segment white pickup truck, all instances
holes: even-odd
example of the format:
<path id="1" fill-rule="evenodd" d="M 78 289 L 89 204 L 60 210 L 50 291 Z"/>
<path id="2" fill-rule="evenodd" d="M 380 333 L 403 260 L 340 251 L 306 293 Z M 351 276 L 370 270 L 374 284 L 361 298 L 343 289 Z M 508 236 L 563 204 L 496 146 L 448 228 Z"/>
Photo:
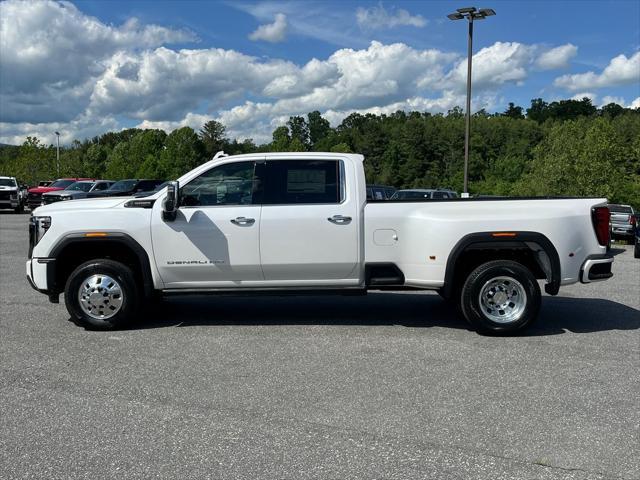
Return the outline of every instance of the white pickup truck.
<path id="1" fill-rule="evenodd" d="M 30 241 L 26 272 L 31 285 L 55 303 L 63 291 L 67 308 L 72 318 L 88 328 L 118 328 L 135 319 L 137 311 L 148 301 L 170 295 L 192 293 L 284 294 L 364 294 L 369 290 L 435 290 L 460 308 L 461 313 L 478 331 L 494 334 L 516 332 L 526 327 L 537 317 L 541 300 L 539 280 L 544 281 L 547 294 L 556 295 L 560 286 L 580 282 L 586 283 L 610 278 L 613 259 L 606 251 L 609 240 L 609 212 L 604 198 L 534 199 L 499 198 L 368 201 L 362 155 L 325 153 L 275 153 L 229 156 L 219 153 L 213 160 L 194 169 L 160 191 L 141 198 L 106 198 L 61 202 L 36 209 L 30 221 Z"/>

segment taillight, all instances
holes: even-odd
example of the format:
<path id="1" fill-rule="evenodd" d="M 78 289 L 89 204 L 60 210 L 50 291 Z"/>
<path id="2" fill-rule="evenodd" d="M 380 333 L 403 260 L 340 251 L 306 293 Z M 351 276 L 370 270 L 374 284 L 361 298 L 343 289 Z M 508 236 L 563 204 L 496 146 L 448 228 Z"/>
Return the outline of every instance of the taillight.
<path id="1" fill-rule="evenodd" d="M 609 242 L 610 228 L 610 210 L 606 207 L 595 207 L 592 211 L 592 218 L 593 224 L 597 239 L 599 244 L 603 246 L 607 246 Z"/>
<path id="2" fill-rule="evenodd" d="M 636 224 L 636 219 L 635 215 L 630 215 L 629 222 L 631 225 L 635 226 Z"/>

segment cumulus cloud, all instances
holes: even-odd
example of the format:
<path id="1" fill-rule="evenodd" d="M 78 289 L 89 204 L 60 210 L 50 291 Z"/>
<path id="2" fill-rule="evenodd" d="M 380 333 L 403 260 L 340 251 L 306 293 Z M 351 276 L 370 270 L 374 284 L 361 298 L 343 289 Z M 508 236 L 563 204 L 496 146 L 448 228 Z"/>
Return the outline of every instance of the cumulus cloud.
<path id="1" fill-rule="evenodd" d="M 570 100 L 575 100 L 579 101 L 583 99 L 584 98 L 588 98 L 593 102 L 591 103 L 595 104 L 597 100 L 597 94 L 596 94 L 592 92 L 581 92 L 583 93 L 578 93 L 572 96 Z"/>
<path id="2" fill-rule="evenodd" d="M 275 14 L 275 19 L 273 23 L 261 25 L 253 32 L 249 36 L 250 39 L 256 41 L 265 41 L 273 43 L 277 43 L 285 40 L 287 28 L 287 22 L 286 15 L 282 13 Z"/>
<path id="3" fill-rule="evenodd" d="M 176 51 L 163 47 L 139 53 L 124 52 L 114 55 L 107 69 L 95 84 L 90 100 L 89 109 L 96 114 L 115 112 L 139 119 L 158 120 L 174 120 L 190 109 L 194 109 L 206 98 L 211 108 L 218 108 L 228 101 L 241 97 L 247 92 L 260 93 L 266 84 L 283 75 L 297 73 L 299 69 L 290 62 L 275 60 L 264 62 L 232 50 L 217 49 L 183 50 Z"/>
<path id="4" fill-rule="evenodd" d="M 631 108 L 636 109 L 640 108 L 640 97 L 637 97 L 636 99 L 632 101 L 629 107 Z"/>
<path id="5" fill-rule="evenodd" d="M 171 48 L 170 44 L 196 40 L 191 33 L 131 20 L 119 26 L 108 25 L 84 14 L 71 4 L 50 1 L 24 2 L 8 0 L 0 4 L 0 142 L 21 143 L 26 135 L 49 136 L 52 131 L 61 130 L 65 142 L 136 124 L 142 128 L 160 128 L 168 130 L 187 125 L 197 129 L 212 118 L 227 124 L 229 134 L 241 138 L 252 137 L 257 141 L 268 141 L 274 127 L 284 124 L 290 115 L 302 115 L 314 110 L 322 111 L 335 124 L 352 112 L 390 113 L 398 110 L 417 110 L 443 112 L 464 102 L 466 63 L 462 55 L 435 49 L 417 49 L 403 43 L 384 44 L 374 41 L 361 48 L 342 48 L 325 58 L 314 58 L 303 64 L 275 58 L 257 58 L 237 51 L 218 48 Z M 519 84 L 526 79 L 537 58 L 538 47 L 514 42 L 498 42 L 477 52 L 474 58 L 474 106 L 489 109 L 495 102 L 496 91 L 504 84 Z M 383 11 L 387 16 L 402 18 L 401 10 Z"/>
<path id="6" fill-rule="evenodd" d="M 571 91 L 607 87 L 637 83 L 640 83 L 640 50 L 630 57 L 623 54 L 614 57 L 601 73 L 590 71 L 585 73 L 564 75 L 555 79 L 554 84 L 556 86 L 565 88 Z"/>
<path id="7" fill-rule="evenodd" d="M 29 2 L 7 0 L 0 3 L 0 60 L 2 64 L 0 71 L 0 101 L 3 107 L 3 120 L 14 122 L 27 121 L 37 117 L 40 121 L 70 120 L 80 114 L 92 91 L 94 81 L 105 69 L 104 63 L 116 52 L 125 49 L 142 49 L 165 44 L 195 40 L 195 36 L 187 31 L 171 29 L 155 25 L 142 26 L 136 19 L 131 19 L 119 27 L 107 25 L 81 12 L 72 4 L 49 1 Z"/>
<path id="8" fill-rule="evenodd" d="M 496 42 L 491 46 L 482 49 L 473 55 L 472 77 L 474 90 L 481 89 L 506 83 L 520 83 L 526 79 L 537 47 L 514 42 Z M 446 84 L 451 84 L 460 89 L 465 88 L 467 75 L 467 62 L 465 58 L 458 62 L 446 79 Z"/>
<path id="9" fill-rule="evenodd" d="M 559 46 L 546 51 L 542 52 L 536 61 L 536 65 L 543 70 L 548 70 L 564 68 L 568 66 L 569 62 L 577 53 L 578 47 L 577 47 L 571 43 Z"/>
<path id="10" fill-rule="evenodd" d="M 400 8 L 390 12 L 386 10 L 381 2 L 377 5 L 370 8 L 359 7 L 356 12 L 356 17 L 358 25 L 364 29 L 369 30 L 394 28 L 400 26 L 424 27 L 427 22 L 421 15 L 412 15 L 406 10 Z"/>

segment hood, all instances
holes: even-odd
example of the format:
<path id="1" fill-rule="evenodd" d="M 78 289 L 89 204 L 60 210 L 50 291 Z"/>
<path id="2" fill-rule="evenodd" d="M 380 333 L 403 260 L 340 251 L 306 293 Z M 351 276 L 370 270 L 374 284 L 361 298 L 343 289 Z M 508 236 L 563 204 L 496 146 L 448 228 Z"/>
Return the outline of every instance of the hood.
<path id="1" fill-rule="evenodd" d="M 42 195 L 49 196 L 59 196 L 61 195 L 73 197 L 86 195 L 86 192 L 79 191 L 75 190 L 71 191 L 65 190 L 53 190 L 55 191 L 46 192 Z"/>
<path id="2" fill-rule="evenodd" d="M 27 193 L 39 193 L 41 194 L 54 191 L 64 190 L 64 188 L 60 187 L 33 187 L 35 188 L 30 188 Z"/>
<path id="3" fill-rule="evenodd" d="M 134 194 L 130 191 L 118 191 L 105 190 L 101 191 L 96 191 L 88 192 L 88 198 L 114 197 L 132 196 Z"/>
<path id="4" fill-rule="evenodd" d="M 106 198 L 84 199 L 80 199 L 72 201 L 62 201 L 39 207 L 34 210 L 34 215 L 45 215 L 67 211 L 78 211 L 102 209 L 111 208 L 119 205 L 130 199 L 129 197 L 122 197 L 110 198 Z"/>

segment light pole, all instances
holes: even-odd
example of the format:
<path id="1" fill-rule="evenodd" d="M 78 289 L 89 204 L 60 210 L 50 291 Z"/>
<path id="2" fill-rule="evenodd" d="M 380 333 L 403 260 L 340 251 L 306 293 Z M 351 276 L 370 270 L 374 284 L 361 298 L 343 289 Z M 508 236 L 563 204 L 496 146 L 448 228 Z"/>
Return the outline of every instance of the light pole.
<path id="1" fill-rule="evenodd" d="M 470 112 L 471 104 L 471 87 L 472 55 L 473 25 L 474 20 L 483 20 L 488 16 L 496 15 L 493 9 L 484 8 L 479 10 L 474 7 L 459 8 L 456 12 L 446 15 L 451 20 L 460 20 L 466 18 L 468 21 L 468 40 L 467 83 L 466 111 L 465 126 L 465 143 L 464 166 L 464 183 L 462 197 L 466 198 L 469 196 L 468 189 L 468 173 L 469 153 L 470 131 L 470 122 L 471 116 Z"/>
<path id="2" fill-rule="evenodd" d="M 60 166 L 59 147 L 59 143 L 60 133 L 57 131 L 55 131 L 57 142 L 57 154 L 56 159 L 57 159 L 56 163 L 57 169 L 57 175 L 59 178 L 60 174 Z"/>

